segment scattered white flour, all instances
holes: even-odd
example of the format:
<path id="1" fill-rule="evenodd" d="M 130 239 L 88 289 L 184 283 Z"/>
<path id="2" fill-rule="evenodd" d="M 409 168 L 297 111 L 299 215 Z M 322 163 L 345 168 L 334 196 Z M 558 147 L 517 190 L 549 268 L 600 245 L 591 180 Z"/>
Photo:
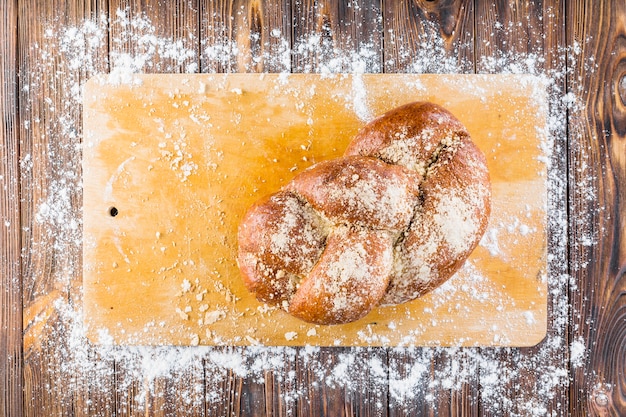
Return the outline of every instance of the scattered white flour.
<path id="1" fill-rule="evenodd" d="M 28 247 L 28 263 L 50 263 L 50 287 L 60 291 L 55 307 L 61 323 L 44 329 L 43 351 L 51 358 L 60 358 L 45 370 L 51 394 L 69 403 L 87 390 L 96 397 L 116 398 L 118 406 L 146 407 L 156 385 L 170 379 L 188 407 L 221 400 L 225 388 L 222 384 L 229 374 L 263 384 L 269 374 L 278 383 L 287 414 L 296 414 L 298 398 L 309 391 L 296 380 L 296 364 L 308 370 L 306 379 L 315 385 L 340 386 L 351 397 L 374 387 L 389 388 L 389 398 L 373 396 L 377 407 L 410 411 L 417 398 L 435 404 L 432 390 L 448 390 L 464 396 L 467 383 L 481 388 L 469 399 L 494 415 L 524 416 L 545 414 L 560 393 L 568 392 L 568 349 L 572 367 L 585 366 L 584 341 L 567 342 L 568 305 L 567 236 L 565 165 L 565 107 L 575 105 L 576 98 L 569 94 L 564 97 L 560 85 L 567 75 L 565 51 L 558 51 L 561 66 L 550 72 L 543 71 L 540 57 L 532 55 L 502 55 L 484 59 L 476 65 L 484 72 L 532 73 L 545 79 L 550 97 L 549 143 L 545 147 L 549 170 L 549 301 L 552 307 L 547 340 L 532 351 L 507 348 L 404 348 L 381 350 L 362 348 L 336 351 L 311 347 L 298 348 L 274 347 L 143 347 L 93 346 L 87 342 L 83 328 L 80 290 L 82 238 L 81 127 L 81 88 L 90 75 L 109 72 L 111 83 L 133 82 L 136 72 L 192 72 L 225 69 L 240 55 L 236 42 L 226 36 L 211 43 L 191 37 L 176 39 L 160 37 L 153 23 L 145 15 L 130 16 L 126 10 L 118 10 L 111 18 L 97 17 L 68 28 L 59 22 L 50 22 L 43 44 L 32 45 L 31 68 L 20 75 L 22 91 L 35 97 L 50 91 L 63 95 L 62 100 L 24 101 L 24 135 L 58 135 L 47 139 L 48 149 L 25 144 L 21 167 L 25 186 L 38 187 L 43 199 L 34 202 L 36 235 L 25 226 L 23 235 Z M 273 50 L 262 58 L 270 67 L 290 71 L 293 57 L 316 54 L 322 58 L 292 64 L 294 72 L 342 73 L 382 72 L 382 65 L 402 64 L 409 72 L 459 73 L 473 68 L 472 62 L 460 62 L 447 50 L 440 36 L 429 37 L 417 55 L 406 49 L 380 64 L 374 43 L 360 45 L 357 50 L 343 51 L 333 44 L 320 51 L 320 35 L 313 35 L 296 40 L 292 46 L 277 28 L 269 33 L 276 42 Z M 360 118 L 371 117 L 357 77 L 354 82 L 354 107 Z M 482 244 L 493 254 L 498 254 L 498 235 L 507 229 L 505 224 L 489 230 Z M 49 288 L 32 288 L 33 278 L 26 273 L 23 284 L 33 298 L 47 296 Z M 592 245 L 598 236 L 582 236 L 573 247 Z M 107 58 L 108 25 L 115 25 L 119 30 L 110 39 Z M 219 312 L 205 312 L 205 321 L 220 320 Z M 577 184 L 593 199 L 595 194 L 589 184 Z M 179 167 L 186 176 L 194 170 L 181 160 Z M 51 177 L 42 182 L 39 170 L 45 165 Z M 196 57 L 199 48 L 208 66 L 201 67 Z M 518 384 L 533 385 L 518 398 Z M 520 224 L 517 230 L 520 234 L 533 233 Z M 206 375 L 204 380 L 188 382 L 188 378 Z M 392 42 L 397 35 L 390 29 L 388 36 Z M 291 341 L 296 335 L 287 333 L 284 338 Z M 437 33 L 426 24 L 423 30 Z"/>
<path id="2" fill-rule="evenodd" d="M 296 339 L 298 335 L 298 333 L 294 331 L 290 331 L 292 332 L 286 332 L 284 336 L 286 340 L 291 341 Z"/>
<path id="3" fill-rule="evenodd" d="M 571 342 L 570 347 L 570 361 L 573 368 L 578 368 L 583 366 L 585 361 L 586 355 L 586 348 L 584 340 L 581 337 Z"/>

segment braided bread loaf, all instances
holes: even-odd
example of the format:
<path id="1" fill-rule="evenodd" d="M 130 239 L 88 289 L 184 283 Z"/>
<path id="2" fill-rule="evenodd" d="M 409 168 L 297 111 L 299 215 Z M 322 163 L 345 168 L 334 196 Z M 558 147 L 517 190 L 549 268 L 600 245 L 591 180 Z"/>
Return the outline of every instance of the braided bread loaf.
<path id="1" fill-rule="evenodd" d="M 238 263 L 246 286 L 261 301 L 280 306 L 293 315 L 309 322 L 320 324 L 339 324 L 358 320 L 379 304 L 398 304 L 417 298 L 443 283 L 458 270 L 478 243 L 485 230 L 490 212 L 490 181 L 484 156 L 471 140 L 465 127 L 446 109 L 431 103 L 417 101 L 392 110 L 366 125 L 351 142 L 343 157 L 316 164 L 298 175 L 281 190 L 254 204 L 244 216 L 238 231 Z"/>

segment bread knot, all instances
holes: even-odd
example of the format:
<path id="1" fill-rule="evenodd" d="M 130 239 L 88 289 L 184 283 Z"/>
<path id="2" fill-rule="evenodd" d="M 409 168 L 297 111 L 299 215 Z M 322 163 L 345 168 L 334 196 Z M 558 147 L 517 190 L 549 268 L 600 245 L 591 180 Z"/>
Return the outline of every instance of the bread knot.
<path id="1" fill-rule="evenodd" d="M 478 243 L 485 230 L 490 210 L 490 181 L 484 156 L 471 140 L 464 126 L 447 110 L 431 103 L 417 102 L 394 109 L 369 123 L 359 131 L 342 157 L 318 163 L 299 174 L 281 190 L 258 201 L 245 214 L 238 231 L 238 263 L 246 286 L 261 301 L 280 306 L 296 317 L 316 324 L 339 324 L 359 320 L 379 304 L 399 304 L 416 298 L 437 287 L 457 271 Z"/>

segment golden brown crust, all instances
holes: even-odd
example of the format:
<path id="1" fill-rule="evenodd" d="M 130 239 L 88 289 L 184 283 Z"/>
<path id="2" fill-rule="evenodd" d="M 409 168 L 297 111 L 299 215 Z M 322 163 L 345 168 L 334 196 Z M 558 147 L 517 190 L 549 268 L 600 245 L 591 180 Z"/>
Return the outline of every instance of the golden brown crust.
<path id="1" fill-rule="evenodd" d="M 419 191 L 419 180 L 409 171 L 403 167 L 387 164 L 377 158 L 357 156 L 348 156 L 318 163 L 295 177 L 286 187 L 300 195 L 318 211 L 335 224 L 341 223 L 352 224 L 373 229 L 402 230 L 409 222 L 418 199 Z"/>
<path id="2" fill-rule="evenodd" d="M 316 266 L 302 282 L 290 303 L 289 312 L 297 317 L 313 323 L 334 324 L 352 322 L 364 316 L 376 306 L 384 294 L 387 287 L 393 262 L 392 237 L 388 232 L 340 226 L 329 235 L 326 248 Z"/>
<path id="3" fill-rule="evenodd" d="M 464 126 L 452 114 L 442 107 L 429 102 L 414 102 L 396 108 L 375 119 L 362 128 L 348 146 L 344 154 L 346 156 L 350 155 L 373 156 L 389 163 L 403 166 L 417 173 L 424 175 L 427 166 L 437 154 L 442 145 L 442 139 L 451 138 L 456 135 L 470 136 Z"/>
<path id="4" fill-rule="evenodd" d="M 287 191 L 280 191 L 262 199 L 250 208 L 240 224 L 238 232 L 238 262 L 244 283 L 249 290 L 255 293 L 260 300 L 273 304 L 279 304 L 290 299 L 300 278 L 310 272 L 321 254 L 325 245 L 326 234 L 323 222 L 316 213 L 294 194 Z"/>
<path id="5" fill-rule="evenodd" d="M 476 246 L 485 231 L 490 211 L 490 183 L 484 155 L 473 143 L 463 125 L 447 110 L 433 103 L 415 102 L 394 109 L 366 125 L 348 146 L 344 157 L 319 163 L 295 177 L 283 190 L 264 199 L 251 207 L 240 225 L 238 262 L 247 288 L 263 301 L 280 305 L 293 315 L 307 321 L 320 324 L 347 323 L 361 318 L 378 304 L 399 304 L 420 296 L 442 284 L 459 269 Z"/>
<path id="6" fill-rule="evenodd" d="M 396 263 L 389 287 L 381 304 L 399 304 L 416 298 L 432 290 L 442 284 L 458 270 L 478 244 L 486 229 L 490 211 L 490 184 L 484 156 L 472 142 L 464 140 L 445 163 L 441 163 L 431 169 L 422 184 L 422 205 L 403 238 L 396 246 Z"/>

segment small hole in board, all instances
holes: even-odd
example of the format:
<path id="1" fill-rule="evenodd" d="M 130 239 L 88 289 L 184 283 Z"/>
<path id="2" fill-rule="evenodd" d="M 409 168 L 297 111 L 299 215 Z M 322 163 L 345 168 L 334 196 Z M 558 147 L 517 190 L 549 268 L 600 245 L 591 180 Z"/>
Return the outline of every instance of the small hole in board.
<path id="1" fill-rule="evenodd" d="M 116 217 L 119 213 L 118 209 L 115 207 L 110 207 L 108 211 L 109 215 L 112 217 Z"/>

